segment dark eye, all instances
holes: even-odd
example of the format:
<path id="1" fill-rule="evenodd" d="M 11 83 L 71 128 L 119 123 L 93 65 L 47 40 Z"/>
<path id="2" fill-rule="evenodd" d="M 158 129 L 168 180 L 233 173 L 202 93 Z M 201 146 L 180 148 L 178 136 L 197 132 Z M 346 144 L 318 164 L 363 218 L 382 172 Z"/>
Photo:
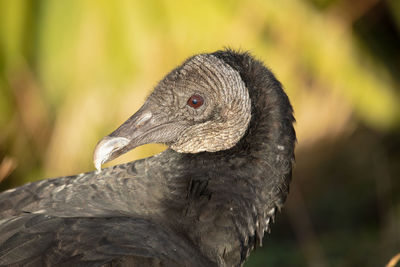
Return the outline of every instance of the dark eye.
<path id="1" fill-rule="evenodd" d="M 196 109 L 203 105 L 204 101 L 203 97 L 199 95 L 195 94 L 196 95 L 193 95 L 188 99 L 187 104 L 188 105 L 191 107 Z"/>

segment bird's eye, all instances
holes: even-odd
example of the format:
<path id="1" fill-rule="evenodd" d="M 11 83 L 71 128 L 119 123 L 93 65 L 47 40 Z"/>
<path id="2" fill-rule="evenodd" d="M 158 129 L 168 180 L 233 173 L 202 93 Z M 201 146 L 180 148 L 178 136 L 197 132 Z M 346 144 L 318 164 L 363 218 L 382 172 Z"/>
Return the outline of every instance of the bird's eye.
<path id="1" fill-rule="evenodd" d="M 203 105 L 204 101 L 203 97 L 199 95 L 195 94 L 193 95 L 188 99 L 187 104 L 188 105 L 193 108 L 196 109 Z"/>

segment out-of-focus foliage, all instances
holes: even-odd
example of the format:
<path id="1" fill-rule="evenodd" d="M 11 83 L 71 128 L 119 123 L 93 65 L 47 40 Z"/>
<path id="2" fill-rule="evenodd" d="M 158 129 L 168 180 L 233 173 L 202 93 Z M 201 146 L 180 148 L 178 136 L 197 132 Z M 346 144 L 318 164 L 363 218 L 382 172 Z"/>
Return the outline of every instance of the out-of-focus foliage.
<path id="1" fill-rule="evenodd" d="M 0 0 L 0 178 L 2 189 L 47 177 L 65 175 L 94 170 L 91 161 L 93 148 L 100 138 L 114 129 L 140 107 L 152 87 L 170 70 L 195 53 L 212 51 L 226 47 L 250 51 L 269 66 L 285 86 L 296 112 L 298 140 L 297 165 L 287 207 L 265 241 L 265 247 L 256 251 L 246 266 L 381 266 L 400 250 L 400 132 L 400 2 L 396 0 L 302 0 L 265 1 L 261 0 L 193 1 L 138 0 L 134 1 L 79 0 L 55 1 Z M 148 145 L 136 149 L 110 164 L 116 164 L 160 152 L 164 147 L 159 145 Z"/>

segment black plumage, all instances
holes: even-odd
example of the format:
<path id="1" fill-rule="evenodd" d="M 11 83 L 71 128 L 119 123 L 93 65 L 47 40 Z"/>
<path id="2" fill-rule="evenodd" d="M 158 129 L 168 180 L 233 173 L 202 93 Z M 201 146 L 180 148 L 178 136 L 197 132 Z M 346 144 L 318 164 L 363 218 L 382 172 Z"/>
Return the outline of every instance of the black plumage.
<path id="1" fill-rule="evenodd" d="M 140 110 L 111 134 L 100 141 L 95 152 L 95 166 L 100 169 L 101 164 L 116 157 L 137 146 L 151 142 L 165 143 L 171 147 L 159 155 L 89 173 L 40 181 L 0 193 L 0 265 L 29 266 L 241 266 L 254 247 L 261 244 L 264 232 L 268 231 L 276 211 L 282 207 L 288 192 L 294 155 L 295 135 L 293 127 L 294 118 L 290 103 L 279 82 L 265 66 L 247 53 L 226 50 L 192 57 L 165 77 L 156 87 Z"/>

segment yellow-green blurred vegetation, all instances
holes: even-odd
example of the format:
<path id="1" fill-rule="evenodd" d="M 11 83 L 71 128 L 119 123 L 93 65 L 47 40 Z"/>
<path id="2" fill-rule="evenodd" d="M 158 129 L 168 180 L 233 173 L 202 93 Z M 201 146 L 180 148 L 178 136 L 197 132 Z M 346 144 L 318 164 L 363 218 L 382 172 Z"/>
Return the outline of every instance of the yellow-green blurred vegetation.
<path id="1" fill-rule="evenodd" d="M 70 0 L 66 1 L 46 0 L 0 0 L 0 172 L 1 190 L 43 178 L 68 175 L 93 170 L 92 159 L 93 148 L 100 138 L 109 133 L 138 109 L 154 86 L 167 72 L 195 53 L 209 52 L 227 47 L 250 51 L 269 66 L 283 84 L 293 104 L 297 121 L 296 128 L 298 136 L 297 161 L 291 192 L 286 207 L 264 242 L 264 247 L 255 251 L 245 266 L 383 266 L 400 250 L 400 1 L 396 0 L 226 0 L 178 1 L 156 0 L 140 1 Z M 147 145 L 136 149 L 110 164 L 116 164 L 152 155 L 165 149 L 160 145 Z"/>

